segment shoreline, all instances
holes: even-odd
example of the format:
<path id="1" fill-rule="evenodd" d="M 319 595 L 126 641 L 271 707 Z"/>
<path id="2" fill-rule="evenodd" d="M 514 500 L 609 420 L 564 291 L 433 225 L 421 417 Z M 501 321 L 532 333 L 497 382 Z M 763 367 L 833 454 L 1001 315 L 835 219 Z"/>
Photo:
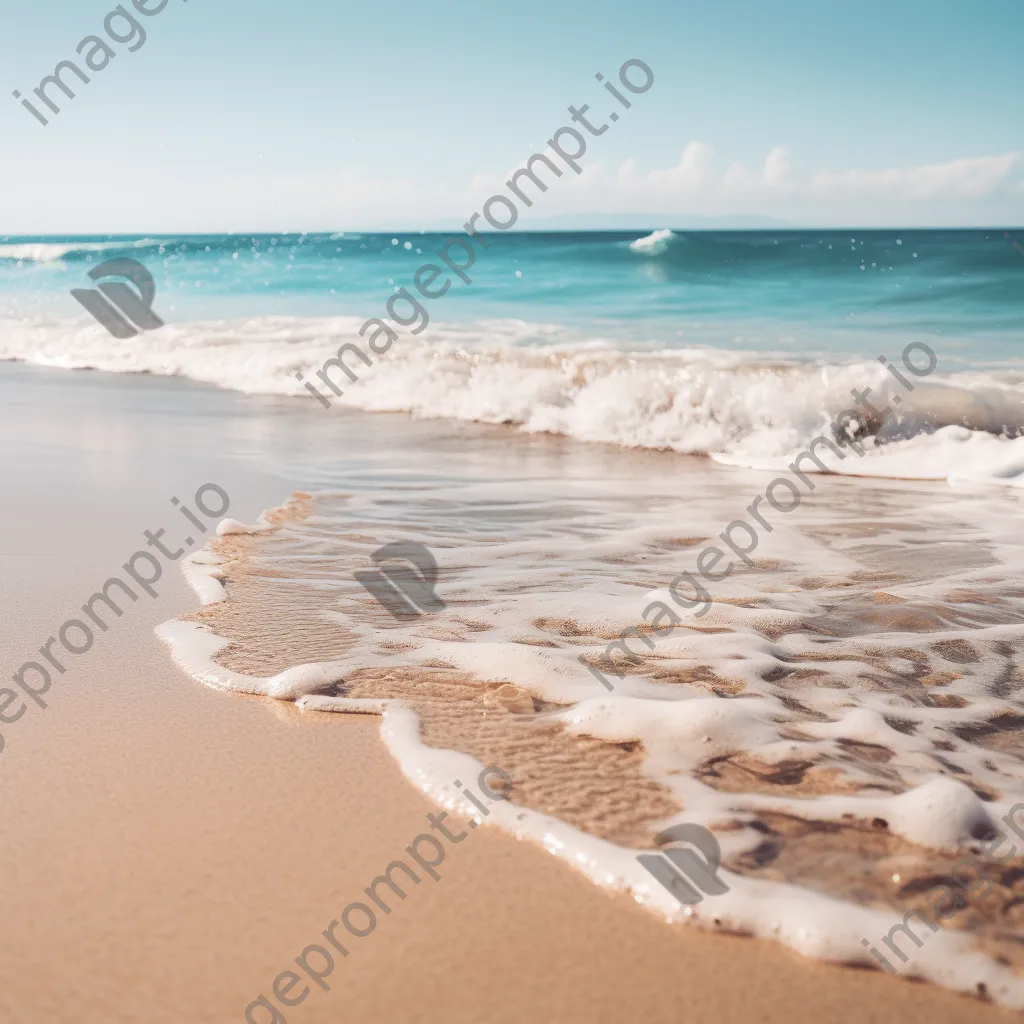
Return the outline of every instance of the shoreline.
<path id="1" fill-rule="evenodd" d="M 377 724 L 348 716 L 313 714 L 262 698 L 243 699 L 196 685 L 179 672 L 151 632 L 156 623 L 196 608 L 181 574 L 166 573 L 167 590 L 63 677 L 60 700 L 10 742 L 3 753 L 5 837 L 0 854 L 0 891 L 8 925 L 0 942 L 0 1005 L 12 1021 L 63 1024 L 243 1020 L 244 1008 L 322 928 L 320 922 L 395 856 L 434 806 L 401 775 L 378 735 Z M 318 1024 L 336 1020 L 339 1012 L 376 1019 L 479 1021 L 482 1007 L 496 1024 L 527 1019 L 673 1021 L 681 1014 L 783 1023 L 813 1002 L 823 1024 L 848 1020 L 851 1004 L 865 1018 L 897 1015 L 908 1022 L 1009 1021 L 1008 1012 L 928 986 L 897 984 L 883 974 L 814 963 L 769 943 L 664 926 L 625 896 L 599 890 L 542 850 L 489 828 L 480 832 L 469 855 L 455 849 L 443 884 L 403 902 L 379 922 L 383 939 L 334 971 L 339 985 L 287 1017 Z M 1 415 L 27 439 L 2 455 L 5 476 L 21 499 L 4 511 L 11 550 L 4 554 L 4 649 L 12 662 L 43 622 L 103 575 L 114 552 L 170 508 L 166 500 L 197 477 L 218 479 L 232 497 L 232 515 L 249 522 L 291 490 L 338 485 L 336 434 L 320 431 L 319 415 L 183 382 L 83 375 L 1 368 L 0 388 L 11 400 Z M 514 437 L 493 428 L 419 422 L 415 430 L 462 455 L 462 438 L 514 447 L 526 464 L 565 449 L 597 468 L 610 457 L 563 438 Z M 396 448 L 381 448 L 381 470 L 400 459 L 401 417 L 346 414 L 346 437 L 387 435 Z M 75 516 L 54 496 L 76 494 Z M 685 457 L 642 453 L 650 461 Z M 221 452 L 211 464 L 210 436 Z"/>
<path id="2" fill-rule="evenodd" d="M 729 874 L 735 893 L 701 908 L 679 906 L 637 869 L 630 852 L 553 817 L 516 803 L 514 799 L 492 819 L 516 839 L 528 839 L 570 864 L 599 888 L 625 893 L 667 922 L 693 924 L 705 930 L 733 930 L 763 941 L 776 941 L 810 958 L 851 969 L 871 964 L 868 954 L 892 974 L 898 973 L 867 940 L 860 940 L 867 952 L 861 952 L 853 935 L 882 930 L 892 914 L 848 904 L 842 906 L 851 935 L 831 935 L 827 921 L 836 908 L 807 890 L 781 891 Z M 261 694 L 274 700 L 293 701 L 302 712 L 381 715 L 380 735 L 406 777 L 442 808 L 473 817 L 475 808 L 445 780 L 460 772 L 471 774 L 482 766 L 461 752 L 427 744 L 420 736 L 422 724 L 415 710 L 401 699 L 375 699 L 317 695 L 317 689 L 343 681 L 347 674 L 345 661 L 299 663 L 272 677 L 244 676 L 216 662 L 217 652 L 235 644 L 196 621 L 163 623 L 156 633 L 171 647 L 175 662 L 198 682 L 226 691 Z M 939 933 L 924 955 L 914 954 L 906 980 L 927 980 L 966 995 L 983 999 L 998 992 L 997 1001 L 1014 1010 L 1024 1006 L 1024 994 L 1013 978 L 974 949 L 970 937 L 953 929 Z M 232 600 L 223 584 L 210 594 L 209 577 L 231 584 L 232 577 L 251 555 L 245 549 L 205 551 L 198 572 L 185 570 L 194 590 L 207 606 Z M 258 527 L 232 529 L 232 533 L 258 538 L 285 523 L 302 521 L 314 508 L 306 494 L 294 494 L 282 505 L 262 512 Z M 789 911 L 786 924 L 767 927 L 759 915 L 746 912 L 744 902 L 800 904 L 801 912 Z M 861 814 L 890 817 L 883 802 L 877 801 Z M 898 924 L 885 940 L 893 953 L 908 961 L 892 940 Z M 919 948 L 923 944 L 907 926 L 908 914 L 901 925 Z M 608 713 L 614 715 L 613 700 L 608 700 Z M 598 702 L 585 699 L 577 708 Z"/>

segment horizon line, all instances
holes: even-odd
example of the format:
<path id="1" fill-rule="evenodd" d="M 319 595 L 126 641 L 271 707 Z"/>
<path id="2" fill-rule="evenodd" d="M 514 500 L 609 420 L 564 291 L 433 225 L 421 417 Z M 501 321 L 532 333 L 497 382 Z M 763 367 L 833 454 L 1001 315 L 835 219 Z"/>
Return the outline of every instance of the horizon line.
<path id="1" fill-rule="evenodd" d="M 895 231 L 946 232 L 1024 231 L 1024 223 L 1017 225 L 994 224 L 925 226 L 905 225 L 886 226 L 844 225 L 790 225 L 745 227 L 686 227 L 663 224 L 659 227 L 641 225 L 625 227 L 553 228 L 527 228 L 516 230 L 489 230 L 476 232 L 496 237 L 504 235 L 547 234 L 624 233 L 665 230 L 689 233 L 732 233 L 837 232 L 891 232 Z M 389 226 L 374 228 L 286 230 L 261 229 L 206 231 L 185 230 L 181 231 L 85 232 L 69 234 L 39 233 L 13 233 L 0 236 L 2 243 L 17 239 L 68 241 L 79 239 L 125 239 L 234 236 L 311 235 L 382 234 L 429 234 L 464 233 L 461 228 L 418 228 Z"/>

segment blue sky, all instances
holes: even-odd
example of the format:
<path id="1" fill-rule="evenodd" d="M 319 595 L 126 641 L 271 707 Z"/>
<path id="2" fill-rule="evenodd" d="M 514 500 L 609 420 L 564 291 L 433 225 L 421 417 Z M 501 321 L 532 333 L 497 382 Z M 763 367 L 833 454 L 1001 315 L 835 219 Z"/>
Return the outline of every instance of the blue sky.
<path id="1" fill-rule="evenodd" d="M 799 225 L 1019 225 L 1024 223 L 1024 110 L 1022 106 L 1024 5 L 1017 0 L 861 0 L 854 4 L 823 0 L 610 3 L 603 0 L 519 0 L 511 4 L 475 0 L 340 2 L 333 0 L 172 0 L 153 18 L 137 15 L 148 36 L 137 52 L 111 41 L 116 57 L 85 86 L 69 76 L 77 94 L 44 129 L 10 94 L 15 88 L 28 95 L 61 59 L 75 59 L 78 41 L 102 31 L 112 0 L 7 0 L 0 52 L 7 97 L 0 105 L 4 158 L 0 172 L 0 234 L 42 233 L 388 229 L 458 225 L 563 123 L 568 104 L 591 103 L 598 118 L 616 107 L 593 77 L 599 71 L 614 80 L 624 59 L 640 58 L 653 68 L 657 81 L 605 135 L 590 139 L 582 178 L 564 178 L 536 203 L 524 226 L 600 226 L 625 220 L 652 227 L 728 223 L 768 217 Z"/>

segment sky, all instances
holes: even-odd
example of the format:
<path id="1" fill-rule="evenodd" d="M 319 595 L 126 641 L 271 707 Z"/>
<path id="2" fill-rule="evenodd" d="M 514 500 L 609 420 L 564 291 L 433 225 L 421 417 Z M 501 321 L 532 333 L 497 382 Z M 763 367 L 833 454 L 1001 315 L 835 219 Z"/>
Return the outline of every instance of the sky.
<path id="1" fill-rule="evenodd" d="M 141 46 L 122 16 L 108 23 L 126 42 L 110 40 L 103 24 L 116 5 L 109 0 L 5 0 L 0 59 L 6 90 L 0 105 L 0 235 L 413 229 L 457 227 L 562 125 L 572 125 L 567 107 L 587 103 L 603 135 L 588 138 L 580 176 L 568 172 L 524 214 L 519 226 L 536 228 L 794 226 L 1019 226 L 1024 224 L 1024 4 L 1017 0 L 701 0 L 515 0 L 445 0 L 434 5 L 417 0 L 172 0 L 148 18 L 123 1 L 147 34 Z M 618 84 L 620 66 L 632 58 L 650 66 L 655 83 L 625 110 L 594 77 Z M 91 80 L 86 85 L 66 71 L 75 99 L 50 88 L 61 112 L 51 113 L 32 93 L 61 60 L 75 60 Z M 101 70 L 88 70 L 75 48 L 89 34 L 103 37 L 115 55 Z M 51 118 L 44 128 L 11 93 L 16 89 Z M 152 11 L 161 0 L 136 0 Z"/>

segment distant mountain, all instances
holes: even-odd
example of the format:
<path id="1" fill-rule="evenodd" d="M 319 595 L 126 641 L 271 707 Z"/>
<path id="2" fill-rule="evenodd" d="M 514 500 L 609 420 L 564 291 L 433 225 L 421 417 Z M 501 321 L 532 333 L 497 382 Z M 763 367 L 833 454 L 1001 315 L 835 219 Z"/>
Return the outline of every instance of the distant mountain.
<path id="1" fill-rule="evenodd" d="M 604 213 L 595 213 L 557 215 L 550 217 L 522 217 L 516 227 L 522 230 L 652 230 L 666 228 L 686 230 L 745 230 L 799 228 L 806 226 L 761 215 L 737 215 L 705 216 L 689 214 L 652 214 Z"/>
<path id="2" fill-rule="evenodd" d="M 809 226 L 760 215 L 739 215 L 705 216 L 686 214 L 609 213 L 593 212 L 589 213 L 556 215 L 548 217 L 522 216 L 515 226 L 514 231 L 581 231 L 624 230 L 645 233 L 664 228 L 683 230 L 718 230 L 801 229 Z M 407 221 L 399 224 L 367 226 L 354 223 L 345 226 L 344 230 L 376 233 L 394 230 L 408 233 L 413 231 L 448 232 L 461 230 L 461 224 L 442 219 Z M 481 222 L 476 230 L 490 232 L 495 229 Z"/>

